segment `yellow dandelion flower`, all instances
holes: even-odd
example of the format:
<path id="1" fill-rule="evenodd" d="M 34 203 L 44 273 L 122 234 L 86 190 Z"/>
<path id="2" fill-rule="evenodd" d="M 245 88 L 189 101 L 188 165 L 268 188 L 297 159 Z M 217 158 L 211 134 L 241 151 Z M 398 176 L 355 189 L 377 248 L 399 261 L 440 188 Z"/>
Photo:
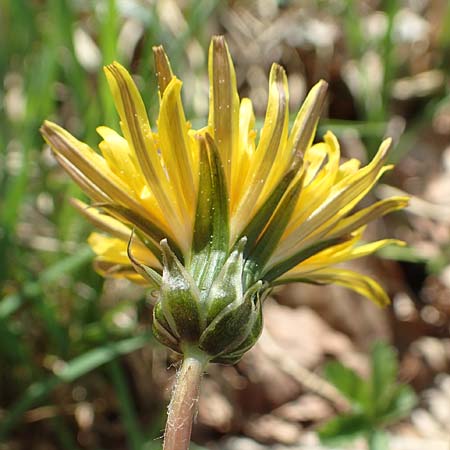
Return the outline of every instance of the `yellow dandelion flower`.
<path id="1" fill-rule="evenodd" d="M 182 82 L 173 74 L 163 47 L 154 48 L 160 98 L 160 109 L 156 127 L 151 127 L 144 103 L 129 73 L 117 61 L 104 68 L 120 118 L 121 134 L 102 125 L 97 130 L 103 140 L 99 145 L 101 155 L 54 123 L 45 122 L 41 130 L 59 162 L 92 200 L 91 207 L 77 200 L 73 205 L 103 233 L 92 233 L 89 242 L 97 256 L 95 264 L 98 271 L 106 276 L 125 277 L 157 288 L 161 295 L 154 312 L 154 331 L 159 340 L 180 353 L 187 344 L 205 351 L 213 361 L 234 362 L 254 343 L 261 330 L 261 300 L 273 286 L 290 282 L 333 283 L 347 287 L 385 306 L 389 301 L 384 291 L 372 278 L 335 266 L 340 263 L 370 254 L 388 244 L 401 242 L 390 239 L 360 245 L 361 237 L 367 222 L 407 205 L 407 197 L 393 197 L 354 212 L 355 207 L 390 166 L 385 164 L 391 140 L 385 140 L 372 161 L 362 169 L 354 158 L 341 164 L 339 142 L 329 131 L 322 142 L 312 144 L 327 86 L 322 80 L 312 88 L 289 131 L 288 86 L 284 68 L 274 63 L 270 73 L 268 105 L 263 127 L 259 133 L 254 129 L 255 121 L 251 100 L 239 99 L 233 63 L 223 37 L 213 37 L 209 53 L 210 101 L 208 122 L 204 128 L 194 131 L 185 117 L 181 97 Z"/>

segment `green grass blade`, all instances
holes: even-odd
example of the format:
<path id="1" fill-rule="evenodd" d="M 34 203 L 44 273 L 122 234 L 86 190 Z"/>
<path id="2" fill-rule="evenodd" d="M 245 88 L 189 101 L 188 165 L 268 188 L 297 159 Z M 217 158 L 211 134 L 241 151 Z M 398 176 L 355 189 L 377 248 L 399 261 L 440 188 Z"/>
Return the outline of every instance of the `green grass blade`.
<path id="1" fill-rule="evenodd" d="M 34 383 L 28 387 L 22 396 L 9 410 L 7 414 L 0 424 L 0 441 L 4 439 L 8 434 L 18 423 L 25 412 L 32 407 L 51 392 L 55 387 L 62 383 L 70 383 L 91 371 L 113 360 L 119 356 L 127 354 L 139 349 L 148 344 L 152 338 L 150 333 L 146 333 L 141 335 L 116 342 L 103 345 L 87 352 L 69 361 L 57 375 L 52 375 L 45 379 Z"/>
<path id="2" fill-rule="evenodd" d="M 145 440 L 139 425 L 138 419 L 125 376 L 123 370 L 118 361 L 114 360 L 108 364 L 108 371 L 111 377 L 119 403 L 120 410 L 122 419 L 127 435 L 129 441 L 129 445 L 132 450 L 142 450 Z"/>

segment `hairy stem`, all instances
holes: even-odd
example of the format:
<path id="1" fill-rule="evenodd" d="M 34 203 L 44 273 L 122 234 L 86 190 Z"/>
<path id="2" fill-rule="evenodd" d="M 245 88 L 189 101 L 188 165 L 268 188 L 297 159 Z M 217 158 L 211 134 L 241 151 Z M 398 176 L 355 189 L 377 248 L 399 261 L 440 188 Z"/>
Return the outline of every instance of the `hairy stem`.
<path id="1" fill-rule="evenodd" d="M 208 361 L 204 355 L 198 354 L 187 353 L 179 370 L 169 406 L 164 438 L 163 450 L 188 450 L 189 446 L 193 419 L 196 412 L 199 395 L 199 391 L 202 375 Z"/>

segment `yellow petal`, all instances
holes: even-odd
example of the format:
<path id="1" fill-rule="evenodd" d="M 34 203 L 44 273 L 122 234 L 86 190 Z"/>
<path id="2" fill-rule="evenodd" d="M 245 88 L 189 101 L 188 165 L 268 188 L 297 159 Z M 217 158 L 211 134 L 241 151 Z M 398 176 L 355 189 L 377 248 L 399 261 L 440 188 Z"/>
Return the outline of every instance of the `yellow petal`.
<path id="1" fill-rule="evenodd" d="M 95 226 L 99 229 L 120 240 L 127 244 L 130 240 L 132 235 L 132 229 L 119 220 L 108 215 L 104 214 L 97 209 L 88 205 L 77 199 L 71 199 L 71 202 L 83 216 L 84 216 Z M 159 247 L 155 245 L 155 249 L 152 250 L 159 253 L 157 255 L 153 254 L 149 247 L 142 241 L 138 239 L 135 232 L 133 242 L 133 252 L 136 247 L 146 255 L 147 260 L 157 261 L 151 265 L 155 267 L 161 267 L 158 258 L 160 252 Z M 145 238 L 145 229 L 138 228 Z M 123 249 L 123 245 L 121 244 L 121 252 Z M 145 241 L 148 245 L 149 241 Z M 105 236 L 103 239 L 107 239 Z"/>
<path id="2" fill-rule="evenodd" d="M 105 67 L 105 73 L 112 92 L 121 121 L 122 129 L 125 137 L 138 160 L 142 173 L 157 201 L 161 210 L 169 223 L 173 226 L 175 235 L 185 237 L 181 219 L 176 211 L 177 199 L 173 190 L 173 186 L 168 181 L 159 155 L 156 148 L 144 104 L 137 88 L 130 75 L 123 66 L 116 62 Z M 179 244 L 186 250 L 186 242 L 182 239 Z"/>
<path id="3" fill-rule="evenodd" d="M 353 158 L 349 160 L 340 165 L 338 174 L 336 178 L 336 182 L 338 182 L 344 178 L 348 176 L 357 172 L 357 171 L 360 167 L 361 163 L 359 160 Z"/>
<path id="4" fill-rule="evenodd" d="M 46 140 L 55 152 L 59 153 L 87 179 L 101 191 L 113 200 L 130 207 L 139 209 L 140 206 L 133 197 L 127 184 L 126 184 L 110 170 L 105 160 L 91 149 L 87 144 L 79 141 L 68 132 L 52 122 L 45 121 L 41 131 Z"/>
<path id="5" fill-rule="evenodd" d="M 329 269 L 327 270 L 319 271 L 312 274 L 308 274 L 307 279 L 314 282 L 326 284 L 336 284 L 354 291 L 361 295 L 366 297 L 373 301 L 380 306 L 387 306 L 390 302 L 389 298 L 384 290 L 376 281 L 369 277 L 346 269 Z"/>
<path id="6" fill-rule="evenodd" d="M 117 238 L 108 237 L 96 232 L 92 232 L 88 238 L 88 242 L 95 254 L 105 260 L 118 264 L 128 264 L 129 262 L 127 254 L 127 242 Z"/>
<path id="7" fill-rule="evenodd" d="M 308 185 L 304 188 L 297 202 L 296 208 L 286 231 L 285 236 L 297 236 L 297 231 L 307 220 L 326 200 L 331 192 L 339 169 L 340 149 L 339 144 L 335 136 L 331 133 L 325 134 L 325 141 L 319 148 L 327 153 L 327 162 L 320 171 L 316 174 L 315 164 L 306 168 L 306 177 L 309 181 Z M 304 158 L 313 159 L 308 150 Z"/>
<path id="8" fill-rule="evenodd" d="M 285 71 L 280 65 L 273 64 L 271 70 L 269 80 L 269 96 L 266 114 L 259 142 L 252 163 L 252 170 L 254 166 L 254 175 L 251 180 L 252 186 L 248 188 L 254 190 L 255 185 L 258 192 L 262 191 L 261 202 L 268 194 L 291 163 L 291 153 L 286 148 L 288 129 L 289 111 L 288 107 L 289 101 L 288 83 Z"/>
<path id="9" fill-rule="evenodd" d="M 167 86 L 162 97 L 158 122 L 160 146 L 166 169 L 171 183 L 175 190 L 179 208 L 179 212 L 186 222 L 187 229 L 186 233 L 191 234 L 194 207 L 196 199 L 196 180 L 193 175 L 197 173 L 197 169 L 194 164 L 191 146 L 192 139 L 188 134 L 189 127 L 186 120 L 181 100 L 181 81 L 174 77 Z"/>
<path id="10" fill-rule="evenodd" d="M 239 181 L 245 183 L 245 193 L 233 218 L 232 227 L 232 238 L 240 233 L 252 215 L 252 211 L 257 210 L 276 184 L 268 178 L 278 153 L 281 152 L 286 143 L 288 127 L 288 90 L 286 74 L 281 66 L 274 64 L 271 71 L 270 78 L 269 97 L 266 115 L 259 143 L 248 168 L 248 173 L 245 181 Z M 259 195 L 264 191 L 263 195 Z"/>
<path id="11" fill-rule="evenodd" d="M 372 254 L 381 249 L 389 245 L 405 246 L 405 242 L 394 239 L 386 239 L 373 242 L 368 244 L 356 245 L 361 237 L 359 233 L 354 238 L 344 243 L 329 248 L 318 253 L 304 261 L 287 273 L 286 276 L 298 276 L 308 274 L 317 270 L 323 269 L 348 261 L 363 257 Z"/>
<path id="12" fill-rule="evenodd" d="M 118 238 L 109 237 L 93 231 L 88 238 L 88 242 L 91 247 L 100 260 L 106 261 L 120 265 L 131 265 L 127 252 L 128 242 Z M 134 254 L 139 261 L 148 266 L 157 268 L 161 266 L 158 261 L 152 253 L 144 246 L 139 245 L 134 248 Z"/>
<path id="13" fill-rule="evenodd" d="M 285 150 L 292 155 L 299 152 L 303 154 L 311 145 L 313 141 L 323 105 L 328 85 L 324 80 L 321 80 L 315 84 L 309 92 L 300 109 L 297 115 L 293 126 L 289 136 L 288 142 Z M 286 170 L 289 164 L 282 170 Z"/>
<path id="14" fill-rule="evenodd" d="M 54 153 L 54 157 L 58 162 L 71 177 L 81 188 L 90 198 L 96 202 L 101 203 L 110 202 L 111 198 L 81 172 L 69 161 L 61 155 L 55 152 Z"/>
<path id="15" fill-rule="evenodd" d="M 318 207 L 310 214 L 308 218 L 301 220 L 295 218 L 298 224 L 295 228 L 291 227 L 287 232 L 283 241 L 272 258 L 273 262 L 277 262 L 281 259 L 286 258 L 286 254 L 291 254 L 303 247 L 307 247 L 311 241 L 321 239 L 331 229 L 363 198 L 381 176 L 390 166 L 383 167 L 391 141 L 389 139 L 384 141 L 374 159 L 365 167 L 359 170 L 358 172 L 343 179 L 333 187 L 330 194 L 318 199 L 317 203 Z M 298 202 L 300 206 L 301 198 Z"/>
<path id="16" fill-rule="evenodd" d="M 208 124 L 212 135 L 219 150 L 227 181 L 229 183 L 231 178 L 232 162 L 238 149 L 239 125 L 239 98 L 237 90 L 235 70 L 227 45 L 223 36 L 213 36 L 209 50 L 209 69 L 210 91 L 210 102 Z"/>
<path id="17" fill-rule="evenodd" d="M 148 286 L 149 282 L 136 272 L 131 265 L 124 265 L 113 263 L 109 261 L 104 260 L 97 258 L 93 262 L 94 269 L 98 274 L 106 278 L 116 278 L 121 279 L 125 278 L 134 283 L 146 286 Z"/>
<path id="18" fill-rule="evenodd" d="M 337 236 L 347 234 L 359 227 L 389 213 L 403 208 L 407 206 L 409 201 L 409 197 L 402 197 L 393 197 L 379 201 L 339 221 L 336 226 L 329 231 L 326 235 L 327 238 L 331 238 Z"/>
<path id="19" fill-rule="evenodd" d="M 243 98 L 241 102 L 239 113 L 239 150 L 235 156 L 233 163 L 232 177 L 230 189 L 230 210 L 233 215 L 243 194 L 244 188 L 243 180 L 246 178 L 251 159 L 255 151 L 255 145 L 256 131 L 254 130 L 255 122 L 255 117 L 251 100 L 247 98 Z"/>
<path id="20" fill-rule="evenodd" d="M 307 186 L 312 182 L 317 175 L 323 164 L 328 155 L 330 155 L 334 148 L 329 146 L 326 142 L 321 142 L 312 146 L 307 149 L 304 156 L 304 160 L 308 165 L 308 169 L 306 172 L 304 185 Z"/>
<path id="21" fill-rule="evenodd" d="M 102 213 L 95 208 L 88 205 L 78 199 L 72 198 L 70 201 L 75 208 L 95 226 L 101 230 L 109 234 L 126 242 L 131 237 L 131 229 L 122 223 L 115 219 Z"/>
<path id="22" fill-rule="evenodd" d="M 135 157 L 131 152 L 127 141 L 115 131 L 105 126 L 97 127 L 97 131 L 104 140 L 99 145 L 100 150 L 112 171 L 125 183 L 129 184 L 135 196 L 139 197 L 145 184 L 145 180 L 140 171 L 139 165 Z"/>
<path id="23" fill-rule="evenodd" d="M 156 72 L 158 82 L 159 94 L 161 99 L 165 90 L 169 84 L 173 77 L 173 73 L 170 64 L 169 60 L 164 50 L 163 46 L 155 46 L 151 49 L 153 50 Z"/>

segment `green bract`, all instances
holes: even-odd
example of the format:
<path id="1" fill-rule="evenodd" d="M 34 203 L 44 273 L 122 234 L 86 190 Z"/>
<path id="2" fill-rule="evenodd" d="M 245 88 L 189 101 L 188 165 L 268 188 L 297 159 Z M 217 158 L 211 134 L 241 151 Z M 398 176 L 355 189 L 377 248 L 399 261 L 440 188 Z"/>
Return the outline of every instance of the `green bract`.
<path id="1" fill-rule="evenodd" d="M 247 350 L 252 347 L 261 333 L 262 325 L 261 303 L 262 297 L 267 291 L 266 286 L 260 281 L 246 289 L 243 283 L 243 253 L 246 240 L 244 237 L 228 257 L 215 278 L 206 287 L 204 282 L 200 285 L 183 266 L 166 242 L 161 243 L 164 250 L 164 266 L 159 298 L 154 311 L 153 331 L 158 340 L 180 354 L 189 352 L 189 348 L 195 347 L 207 354 L 212 362 L 228 363 L 232 364 L 238 361 Z M 199 276 L 201 281 L 205 274 L 211 271 L 205 255 L 203 272 Z"/>

